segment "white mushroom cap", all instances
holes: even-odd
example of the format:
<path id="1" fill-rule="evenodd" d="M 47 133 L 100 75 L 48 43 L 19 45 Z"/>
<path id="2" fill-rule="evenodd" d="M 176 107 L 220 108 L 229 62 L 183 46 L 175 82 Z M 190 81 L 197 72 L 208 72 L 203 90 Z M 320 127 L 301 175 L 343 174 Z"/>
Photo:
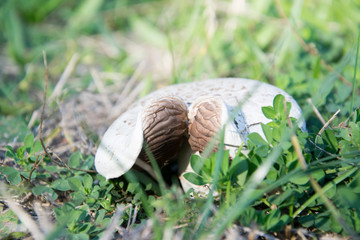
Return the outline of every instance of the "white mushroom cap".
<path id="1" fill-rule="evenodd" d="M 254 80 L 235 78 L 217 79 L 188 83 L 169 86 L 158 90 L 141 99 L 135 103 L 112 124 L 105 134 L 100 144 L 95 157 L 95 166 L 98 172 L 107 178 L 115 178 L 120 176 L 130 169 L 135 163 L 141 151 L 144 142 L 143 127 L 143 114 L 149 103 L 156 102 L 156 100 L 165 96 L 171 96 L 180 98 L 189 106 L 200 97 L 222 99 L 215 101 L 223 102 L 219 105 L 221 109 L 227 108 L 229 112 L 221 111 L 225 114 L 222 119 L 221 124 L 225 123 L 226 115 L 231 117 L 231 113 L 240 105 L 242 110 L 235 118 L 231 125 L 227 126 L 232 133 L 240 131 L 240 137 L 227 137 L 225 134 L 225 141 L 231 144 L 236 138 L 235 145 L 237 145 L 242 141 L 246 141 L 246 135 L 252 132 L 256 132 L 264 137 L 260 123 L 268 123 L 270 120 L 265 117 L 262 112 L 262 107 L 272 105 L 274 97 L 279 94 L 284 95 L 285 99 L 292 104 L 290 116 L 299 119 L 301 119 L 301 109 L 293 98 L 284 91 L 274 86 Z M 299 120 L 299 125 L 302 130 L 306 130 L 305 121 Z M 183 155 L 181 151 L 190 151 L 181 149 L 179 155 Z M 189 161 L 188 157 L 180 161 Z"/>
<path id="2" fill-rule="evenodd" d="M 116 178 L 124 174 L 132 168 L 142 148 L 143 144 L 142 115 L 137 113 L 142 110 L 139 106 L 126 112 L 117 119 L 109 128 L 104 135 L 96 153 L 95 160 L 95 166 L 97 171 L 107 179 Z"/>

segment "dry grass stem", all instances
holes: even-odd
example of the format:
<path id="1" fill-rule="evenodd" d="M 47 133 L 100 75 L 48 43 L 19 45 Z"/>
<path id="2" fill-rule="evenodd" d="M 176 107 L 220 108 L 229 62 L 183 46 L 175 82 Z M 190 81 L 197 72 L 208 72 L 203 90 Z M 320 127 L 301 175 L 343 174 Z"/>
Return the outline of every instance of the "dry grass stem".
<path id="1" fill-rule="evenodd" d="M 49 101 L 52 102 L 61 95 L 62 90 L 65 84 L 70 76 L 74 70 L 77 63 L 80 58 L 79 54 L 77 53 L 75 53 L 71 58 L 64 71 L 56 85 L 53 92 L 49 98 Z"/>
<path id="2" fill-rule="evenodd" d="M 118 225 L 120 219 L 123 213 L 127 208 L 131 207 L 133 206 L 129 204 L 128 206 L 123 207 L 119 207 L 117 208 L 115 213 L 112 218 L 110 223 L 106 230 L 104 232 L 100 239 L 101 240 L 108 240 L 113 239 L 113 235 L 114 231 Z"/>
<path id="3" fill-rule="evenodd" d="M 321 136 L 321 135 L 325 129 L 329 126 L 332 121 L 334 120 L 341 110 L 339 108 L 334 114 L 323 126 L 320 130 L 317 135 L 320 136 Z"/>
<path id="4" fill-rule="evenodd" d="M 96 69 L 92 68 L 91 67 L 90 72 L 92 77 L 96 86 L 96 87 L 101 95 L 102 100 L 106 109 L 106 112 L 109 114 L 112 108 L 112 104 L 110 100 L 107 95 L 107 92 L 101 78 L 99 73 Z"/>
<path id="5" fill-rule="evenodd" d="M 34 204 L 34 209 L 38 217 L 39 223 L 39 224 L 41 228 L 45 234 L 50 233 L 53 229 L 54 227 L 51 220 L 50 216 L 50 212 L 43 208 L 40 203 L 36 201 Z"/>
<path id="6" fill-rule="evenodd" d="M 303 170 L 306 170 L 307 168 L 307 164 L 305 159 L 302 153 L 302 150 L 298 139 L 295 133 L 293 133 L 291 137 L 291 142 L 294 148 L 300 164 Z M 288 124 L 291 129 L 293 129 L 293 125 L 291 121 L 287 107 L 285 97 L 284 99 L 284 108 L 286 115 Z"/>
<path id="7" fill-rule="evenodd" d="M 150 165 L 138 158 L 135 163 L 135 165 L 146 171 L 152 178 L 157 179 L 156 175 L 153 168 Z"/>
<path id="8" fill-rule="evenodd" d="M 130 93 L 126 98 L 122 99 L 121 103 L 119 104 L 120 105 L 116 104 L 117 108 L 114 109 L 114 107 L 109 117 L 109 119 L 117 118 L 120 114 L 128 109 L 129 105 L 131 105 L 136 100 L 143 88 L 144 83 L 142 82 L 140 82 Z"/>
<path id="9" fill-rule="evenodd" d="M 331 213 L 338 221 L 343 228 L 349 233 L 351 233 L 345 222 L 341 216 L 340 212 L 338 210 L 331 200 L 325 195 L 325 193 L 318 182 L 310 175 L 310 181 L 311 185 L 316 193 L 319 194 L 320 198 L 324 201 L 324 204 Z"/>
<path id="10" fill-rule="evenodd" d="M 131 204 L 130 206 L 129 209 L 130 207 L 129 212 L 128 221 L 126 229 L 127 232 L 130 228 L 130 226 L 132 218 L 132 213 L 133 207 Z"/>
<path id="11" fill-rule="evenodd" d="M 298 236 L 303 240 L 307 240 L 307 239 L 303 232 L 301 230 L 300 232 L 300 228 L 297 232 Z"/>
<path id="12" fill-rule="evenodd" d="M 48 68 L 46 54 L 44 50 L 43 53 L 45 71 L 44 92 L 43 93 L 43 102 L 41 110 L 40 120 L 39 129 L 39 138 L 44 151 L 46 155 L 47 156 L 54 162 L 69 169 L 70 170 L 74 170 L 86 172 L 94 173 L 97 171 L 91 170 L 87 170 L 75 168 L 71 168 L 58 156 L 54 153 L 50 154 L 48 150 L 45 145 L 42 134 L 42 130 L 44 118 L 44 113 L 45 109 L 47 92 L 48 80 Z M 52 157 L 55 156 L 57 160 L 56 160 Z"/>
<path id="13" fill-rule="evenodd" d="M 296 154 L 298 157 L 300 164 L 304 171 L 305 170 L 307 169 L 307 164 L 305 159 L 302 153 L 302 150 L 298 139 L 296 135 L 295 134 L 291 137 L 291 141 L 294 147 Z"/>
<path id="14" fill-rule="evenodd" d="M 123 99 L 127 98 L 131 91 L 132 88 L 133 90 L 139 77 L 142 73 L 143 72 L 145 67 L 145 63 L 143 61 L 141 62 L 140 62 L 138 66 L 135 70 L 135 71 L 127 82 L 119 96 L 118 100 L 116 104 L 116 105 L 119 104 L 119 101 L 123 101 Z"/>
<path id="15" fill-rule="evenodd" d="M 308 98 L 307 101 L 312 107 L 313 110 L 315 114 L 322 124 L 324 125 L 326 122 L 316 107 L 313 103 L 311 98 Z"/>
<path id="16" fill-rule="evenodd" d="M 6 190 L 4 184 L 0 182 L 0 191 L 3 196 L 5 200 L 5 201 L 9 207 L 30 232 L 34 239 L 36 239 L 41 240 L 46 238 L 39 228 L 38 225 L 26 211 L 15 203 L 15 201 L 11 198 L 9 194 Z"/>
<path id="17" fill-rule="evenodd" d="M 63 105 L 59 105 L 59 110 L 61 117 L 60 123 L 61 129 L 63 133 L 63 135 L 66 141 L 71 148 L 71 151 L 74 152 L 76 148 L 74 144 L 74 142 L 71 136 L 68 125 L 68 121 L 66 121 L 66 117 L 65 116 L 70 109 L 64 109 L 64 107 Z"/>
<path id="18" fill-rule="evenodd" d="M 138 210 L 138 206 L 135 206 L 132 220 L 131 224 L 134 225 L 136 221 Z"/>
<path id="19" fill-rule="evenodd" d="M 135 71 L 131 77 L 127 82 L 117 99 L 116 103 L 113 105 L 117 107 L 116 108 L 112 107 L 109 117 L 107 118 L 111 120 L 115 118 L 116 118 L 129 107 L 130 104 L 134 102 L 142 90 L 143 88 L 143 82 L 138 82 L 138 79 L 141 74 L 144 70 L 146 64 L 142 61 L 135 70 Z"/>
<path id="20" fill-rule="evenodd" d="M 40 117 L 39 132 L 39 137 L 43 148 L 46 154 L 47 154 L 47 150 L 43 141 L 42 136 L 42 130 L 44 115 L 45 108 L 46 102 L 47 89 L 48 79 L 48 73 L 47 60 L 45 51 L 43 51 L 43 55 L 45 71 L 44 91 L 43 94 L 43 100 Z"/>
<path id="21" fill-rule="evenodd" d="M 37 119 L 39 119 L 40 110 L 39 112 L 39 110 L 35 110 L 35 112 L 34 110 L 29 121 L 28 126 L 27 124 L 28 129 L 31 129 L 34 125 Z"/>

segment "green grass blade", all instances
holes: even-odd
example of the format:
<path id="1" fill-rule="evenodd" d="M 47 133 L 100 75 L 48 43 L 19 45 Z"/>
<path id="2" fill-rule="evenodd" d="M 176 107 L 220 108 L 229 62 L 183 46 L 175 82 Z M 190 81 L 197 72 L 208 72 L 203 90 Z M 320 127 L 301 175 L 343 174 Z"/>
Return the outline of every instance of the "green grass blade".
<path id="1" fill-rule="evenodd" d="M 220 132 L 220 143 L 219 150 L 216 156 L 215 176 L 214 174 L 213 179 L 213 180 L 211 188 L 209 192 L 207 200 L 205 204 L 204 209 L 201 216 L 200 221 L 198 225 L 197 234 L 201 234 L 204 228 L 205 224 L 209 217 L 211 212 L 211 207 L 213 203 L 214 198 L 213 195 L 218 184 L 220 174 L 221 166 L 223 160 L 224 152 L 224 140 L 225 130 L 224 126 Z"/>
<path id="2" fill-rule="evenodd" d="M 163 176 L 162 176 L 160 168 L 155 158 L 150 149 L 146 146 L 144 148 L 147 155 L 150 160 L 151 165 L 154 171 L 154 173 L 160 186 L 160 191 L 163 196 L 166 192 L 166 185 Z"/>

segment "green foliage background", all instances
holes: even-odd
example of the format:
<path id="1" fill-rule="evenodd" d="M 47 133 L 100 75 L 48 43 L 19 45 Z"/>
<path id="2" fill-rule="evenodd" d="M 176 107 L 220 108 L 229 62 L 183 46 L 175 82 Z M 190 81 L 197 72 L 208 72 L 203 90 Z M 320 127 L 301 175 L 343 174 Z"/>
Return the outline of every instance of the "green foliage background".
<path id="1" fill-rule="evenodd" d="M 277 117 L 275 107 L 264 111 L 274 121 L 273 125 L 265 125 L 266 140 L 253 135 L 248 142 L 252 152 L 248 157 L 239 155 L 237 161 L 246 171 L 219 176 L 217 190 L 224 193 L 219 201 L 221 213 L 232 206 L 242 206 L 234 220 L 249 226 L 254 218 L 261 228 L 269 232 L 280 231 L 287 225 L 315 228 L 322 232 L 333 231 L 342 234 L 353 234 L 360 231 L 359 209 L 357 203 L 360 191 L 358 164 L 360 143 L 359 111 L 354 110 L 360 106 L 359 79 L 356 75 L 357 52 L 360 21 L 360 1 L 339 1 L 317 0 L 242 1 L 198 0 L 171 1 L 89 0 L 80 1 L 60 0 L 2 0 L 0 4 L 0 136 L 3 151 L 20 169 L 2 166 L 0 171 L 2 180 L 11 186 L 10 190 L 17 196 L 31 191 L 35 196 L 44 196 L 50 203 L 62 197 L 62 205 L 54 209 L 57 227 L 49 236 L 71 236 L 83 239 L 98 237 L 108 225 L 116 207 L 131 203 L 142 208 L 137 224 L 148 218 L 155 218 L 154 238 L 162 238 L 163 230 L 185 222 L 188 227 L 183 236 L 202 236 L 218 223 L 216 217 L 210 225 L 204 223 L 212 217 L 209 210 L 213 199 L 193 201 L 173 189 L 161 192 L 156 184 L 142 184 L 144 191 L 163 195 L 159 199 L 138 190 L 141 183 L 129 181 L 109 182 L 95 174 L 74 171 L 55 165 L 46 156 L 38 169 L 30 173 L 42 148 L 27 126 L 33 111 L 41 106 L 44 80 L 43 50 L 47 53 L 50 79 L 49 96 L 71 58 L 76 52 L 80 58 L 71 79 L 66 85 L 64 95 L 76 95 L 94 83 L 89 69 L 94 68 L 106 73 L 119 73 L 123 84 L 143 65 L 139 79 L 145 83 L 140 96 L 164 85 L 218 77 L 239 77 L 256 79 L 276 85 L 294 96 L 304 110 L 309 134 L 298 133 L 304 155 L 310 166 L 308 172 L 300 173 L 296 154 L 289 141 L 291 129 L 280 131 L 276 128 L 285 129 L 286 121 Z M 248 202 L 235 198 L 251 187 L 251 174 L 276 151 L 276 144 L 282 145 L 265 180 L 258 186 Z M 84 156 L 76 151 L 67 161 L 72 168 L 93 169 L 93 156 Z M 316 179 L 339 211 L 328 208 L 324 201 L 314 197 L 317 193 L 308 181 L 310 174 Z M 326 121 L 340 108 L 340 113 L 320 136 L 316 135 L 322 126 L 306 100 L 310 98 Z M 158 213 L 152 208 L 161 209 L 168 218 L 168 222 L 155 221 Z M 15 216 L 8 212 L 0 217 L 3 222 L 17 221 Z M 338 213 L 348 223 L 349 229 L 338 227 Z M 128 208 L 120 220 L 123 226 L 131 217 Z M 267 193 L 279 188 L 280 195 L 265 197 L 258 193 Z M 110 78 L 105 83 L 109 89 L 119 83 Z M 206 161 L 215 161 L 227 158 L 221 154 Z M 6 144 L 21 142 L 22 146 L 16 149 Z M 27 184 L 30 175 L 35 185 Z M 185 211 L 175 210 L 184 205 Z M 288 140 L 280 138 L 288 133 Z M 5 230 L 3 237 L 11 233 Z M 317 149 L 309 140 L 317 144 Z M 215 227 L 219 232 L 223 227 Z M 211 176 L 207 181 L 215 180 Z"/>

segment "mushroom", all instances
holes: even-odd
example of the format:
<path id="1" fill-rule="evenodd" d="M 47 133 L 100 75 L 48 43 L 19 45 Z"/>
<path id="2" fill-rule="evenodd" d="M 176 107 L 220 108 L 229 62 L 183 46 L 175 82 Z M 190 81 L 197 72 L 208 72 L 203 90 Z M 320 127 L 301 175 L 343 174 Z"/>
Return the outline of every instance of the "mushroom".
<path id="1" fill-rule="evenodd" d="M 168 86 L 151 93 L 136 102 L 111 125 L 103 137 L 95 157 L 95 166 L 97 171 L 107 179 L 119 177 L 131 169 L 137 161 L 150 162 L 144 147 L 146 145 L 161 168 L 174 159 L 178 160 L 180 179 L 184 186 L 189 184 L 182 176 L 184 172 L 191 171 L 189 160 L 191 153 L 201 153 L 220 128 L 225 125 L 225 144 L 230 151 L 233 156 L 241 144 L 246 141 L 246 137 L 249 133 L 256 132 L 264 136 L 260 123 L 266 123 L 270 121 L 262 114 L 262 107 L 271 105 L 275 96 L 281 94 L 285 97 L 286 101 L 291 102 L 292 106 L 289 116 L 299 119 L 299 125 L 302 130 L 306 130 L 305 122 L 301 118 L 301 109 L 294 99 L 284 91 L 274 86 L 255 80 L 236 78 L 222 78 Z"/>

